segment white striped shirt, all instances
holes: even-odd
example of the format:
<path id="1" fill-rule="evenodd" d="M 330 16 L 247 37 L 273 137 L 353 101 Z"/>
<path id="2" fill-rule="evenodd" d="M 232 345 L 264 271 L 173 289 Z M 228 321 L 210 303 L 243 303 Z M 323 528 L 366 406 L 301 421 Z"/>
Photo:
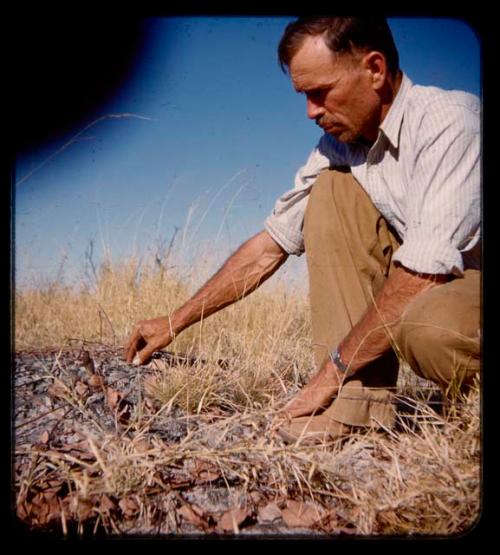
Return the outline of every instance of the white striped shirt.
<path id="1" fill-rule="evenodd" d="M 295 187 L 281 196 L 277 201 L 271 215 L 265 220 L 265 228 L 279 245 L 288 253 L 299 255 L 304 252 L 303 227 L 304 214 L 310 189 L 321 171 L 338 166 L 349 166 L 353 175 L 366 191 L 376 207 L 396 231 L 402 242 L 393 259 L 409 269 L 422 273 L 463 275 L 464 268 L 479 268 L 480 236 L 480 103 L 476 96 L 460 91 L 447 91 L 434 87 L 415 86 L 404 73 L 402 83 L 390 109 L 380 126 L 377 141 L 370 147 L 356 143 L 350 144 L 339 143 L 332 135 L 324 134 L 304 166 L 298 172 L 295 178 Z"/>

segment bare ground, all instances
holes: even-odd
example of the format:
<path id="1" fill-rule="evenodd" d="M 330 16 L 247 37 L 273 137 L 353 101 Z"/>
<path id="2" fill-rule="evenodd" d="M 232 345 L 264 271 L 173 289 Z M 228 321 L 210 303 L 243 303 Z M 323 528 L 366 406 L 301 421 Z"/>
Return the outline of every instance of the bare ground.
<path id="1" fill-rule="evenodd" d="M 479 444 L 472 447 L 477 465 L 462 475 L 436 451 L 437 462 L 428 476 L 429 483 L 412 489 L 411 451 L 394 461 L 393 442 L 411 443 L 415 427 L 402 430 L 403 439 L 393 433 L 358 435 L 343 441 L 314 447 L 285 445 L 271 431 L 272 415 L 262 410 L 241 413 L 225 405 L 187 414 L 172 401 L 162 404 L 148 394 L 146 383 L 153 368 L 126 365 L 119 350 L 95 344 L 81 349 L 17 353 L 14 376 L 15 390 L 13 426 L 15 441 L 14 458 L 16 514 L 28 531 L 42 531 L 54 535 L 140 535 L 169 537 L 234 535 L 330 537 L 358 535 L 451 534 L 467 530 L 477 518 L 479 502 Z M 438 522 L 433 529 L 427 527 L 425 519 Z M 415 414 L 416 410 L 403 410 L 408 403 L 401 404 L 402 412 Z M 170 358 L 170 364 L 190 363 Z M 421 503 L 430 508 L 422 515 Z M 372 503 L 370 495 L 377 496 L 377 503 Z"/>

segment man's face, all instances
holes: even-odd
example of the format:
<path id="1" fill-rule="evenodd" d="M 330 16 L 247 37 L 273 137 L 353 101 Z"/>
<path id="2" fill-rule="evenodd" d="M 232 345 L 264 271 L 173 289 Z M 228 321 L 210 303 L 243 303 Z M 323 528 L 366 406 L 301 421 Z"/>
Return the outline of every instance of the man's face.
<path id="1" fill-rule="evenodd" d="M 322 37 L 307 37 L 298 51 L 291 60 L 289 70 L 295 90 L 306 95 L 307 103 L 307 114 L 310 119 L 314 119 L 323 130 L 342 142 L 349 143 L 362 138 L 372 141 L 376 139 L 381 118 L 381 103 L 373 85 L 372 72 L 363 54 L 338 56 L 333 54 L 324 43 Z"/>

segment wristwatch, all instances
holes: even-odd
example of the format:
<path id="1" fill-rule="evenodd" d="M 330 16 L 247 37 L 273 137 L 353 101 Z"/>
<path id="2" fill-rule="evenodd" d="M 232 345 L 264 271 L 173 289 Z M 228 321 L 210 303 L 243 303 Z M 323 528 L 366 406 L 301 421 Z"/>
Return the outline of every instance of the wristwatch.
<path id="1" fill-rule="evenodd" d="M 347 369 L 348 371 L 348 366 L 344 364 L 340 357 L 339 348 L 337 347 L 330 355 L 331 360 L 335 365 L 342 373 L 346 373 Z"/>

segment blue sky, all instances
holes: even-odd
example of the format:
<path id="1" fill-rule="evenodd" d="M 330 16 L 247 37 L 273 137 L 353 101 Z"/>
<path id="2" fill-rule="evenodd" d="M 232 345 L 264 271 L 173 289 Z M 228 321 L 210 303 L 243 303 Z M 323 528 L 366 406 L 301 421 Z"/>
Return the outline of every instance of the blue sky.
<path id="1" fill-rule="evenodd" d="M 277 65 L 276 48 L 288 18 L 278 17 L 181 17 L 148 19 L 148 40 L 140 62 L 113 99 L 98 109 L 86 130 L 75 128 L 58 142 L 47 143 L 17 159 L 15 171 L 15 238 L 16 278 L 19 286 L 35 278 L 56 276 L 62 264 L 65 280 L 79 280 L 90 241 L 94 242 L 94 258 L 98 262 L 106 245 L 114 261 L 132 254 L 145 255 L 160 241 L 168 243 L 176 227 L 180 229 L 176 239 L 186 254 L 196 251 L 196 245 L 208 244 L 220 262 L 245 239 L 260 230 L 278 195 L 292 186 L 294 175 L 320 137 L 319 129 L 306 118 L 304 97 L 297 95 Z M 471 29 L 462 21 L 453 19 L 389 18 L 400 55 L 401 66 L 414 82 L 464 90 L 480 95 L 480 43 Z"/>

